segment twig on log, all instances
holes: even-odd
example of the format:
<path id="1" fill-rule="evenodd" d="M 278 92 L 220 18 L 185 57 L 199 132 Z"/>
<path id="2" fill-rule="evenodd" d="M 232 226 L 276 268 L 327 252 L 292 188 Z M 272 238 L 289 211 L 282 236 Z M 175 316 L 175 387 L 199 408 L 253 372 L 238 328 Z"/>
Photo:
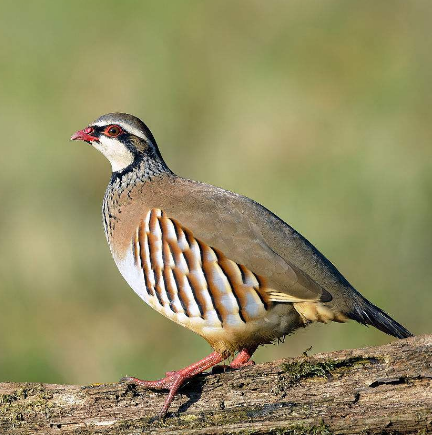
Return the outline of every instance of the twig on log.
<path id="1" fill-rule="evenodd" d="M 164 401 L 165 395 L 122 384 L 80 386 L 64 385 L 0 383 L 0 434 L 42 434 L 46 435 L 65 434 L 139 434 L 144 433 L 163 434 L 316 434 L 424 434 L 432 432 L 432 335 L 400 340 L 381 347 L 349 350 L 273 362 L 219 374 L 199 376 L 184 388 L 171 407 L 172 412 L 164 422 L 155 418 Z"/>

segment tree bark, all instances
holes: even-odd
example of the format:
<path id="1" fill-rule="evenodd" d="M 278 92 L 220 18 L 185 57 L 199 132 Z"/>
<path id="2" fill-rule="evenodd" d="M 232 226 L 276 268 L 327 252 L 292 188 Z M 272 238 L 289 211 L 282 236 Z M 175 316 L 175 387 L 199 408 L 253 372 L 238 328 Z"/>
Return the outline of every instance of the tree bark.
<path id="1" fill-rule="evenodd" d="M 313 434 L 317 435 L 336 434 L 421 434 L 432 433 L 432 335 L 400 340 L 381 347 L 347 350 L 277 361 L 229 372 L 199 376 L 189 383 L 175 400 L 166 419 L 162 421 L 156 417 L 164 401 L 165 393 L 148 391 L 132 385 L 114 384 L 82 386 L 65 385 L 0 383 L 0 434 L 125 434 L 158 433 L 171 434 Z"/>

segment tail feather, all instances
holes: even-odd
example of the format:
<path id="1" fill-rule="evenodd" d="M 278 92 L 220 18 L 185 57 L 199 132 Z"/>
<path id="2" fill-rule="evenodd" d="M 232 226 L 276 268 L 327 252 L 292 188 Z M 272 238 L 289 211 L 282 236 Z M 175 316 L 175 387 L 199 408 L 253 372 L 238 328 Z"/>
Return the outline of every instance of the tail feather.
<path id="1" fill-rule="evenodd" d="M 364 300 L 358 301 L 361 303 L 355 303 L 351 310 L 347 315 L 352 319 L 366 326 L 370 325 L 388 334 L 398 338 L 407 338 L 413 336 L 413 334 L 382 310 L 367 300 L 362 298 Z"/>

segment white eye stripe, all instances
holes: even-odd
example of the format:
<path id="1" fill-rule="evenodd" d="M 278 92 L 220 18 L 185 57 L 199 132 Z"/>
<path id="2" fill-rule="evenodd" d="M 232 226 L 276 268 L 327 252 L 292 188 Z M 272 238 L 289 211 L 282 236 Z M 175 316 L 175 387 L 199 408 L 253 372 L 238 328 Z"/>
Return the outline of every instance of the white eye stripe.
<path id="1" fill-rule="evenodd" d="M 145 140 L 149 140 L 145 134 L 141 131 L 133 127 L 129 124 L 127 124 L 121 121 L 115 122 L 114 120 L 111 124 L 110 122 L 108 125 L 106 121 L 99 121 L 101 122 L 96 122 L 90 125 L 90 127 L 92 126 L 101 127 L 105 126 L 107 127 L 112 124 L 118 125 L 125 131 L 136 136 L 141 138 Z"/>

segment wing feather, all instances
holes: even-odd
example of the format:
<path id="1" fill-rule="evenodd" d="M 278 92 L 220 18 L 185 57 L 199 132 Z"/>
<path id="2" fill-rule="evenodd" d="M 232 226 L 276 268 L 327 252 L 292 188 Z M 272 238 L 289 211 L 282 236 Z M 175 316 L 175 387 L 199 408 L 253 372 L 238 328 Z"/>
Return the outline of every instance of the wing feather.
<path id="1" fill-rule="evenodd" d="M 153 246 L 158 255 L 150 253 L 150 261 L 159 265 L 163 254 L 165 265 L 159 266 L 157 274 L 161 275 L 160 269 L 167 267 L 172 268 L 177 281 L 188 282 L 188 297 L 181 290 L 179 295 L 185 305 L 189 296 L 189 305 L 198 306 L 202 316 L 205 316 L 205 312 L 215 310 L 220 318 L 227 320 L 230 315 L 234 314 L 244 321 L 251 317 L 246 307 L 251 298 L 246 294 L 252 292 L 257 304 L 261 304 L 265 310 L 271 302 L 284 303 L 314 302 L 331 300 L 331 296 L 307 274 L 297 267 L 287 262 L 273 252 L 275 261 L 283 262 L 284 268 L 289 286 L 280 287 L 270 284 L 272 277 L 265 277 L 265 270 L 252 270 L 243 264 L 233 261 L 230 257 L 230 252 L 223 252 L 217 247 L 213 247 L 201 240 L 196 238 L 190 229 L 176 219 L 170 218 L 166 212 L 154 208 L 149 211 L 150 216 L 145 219 L 149 222 L 148 235 L 149 241 Z M 150 293 L 158 294 L 159 280 L 155 279 L 155 289 L 149 289 Z M 168 287 L 167 292 L 168 299 L 172 299 L 172 293 Z"/>

